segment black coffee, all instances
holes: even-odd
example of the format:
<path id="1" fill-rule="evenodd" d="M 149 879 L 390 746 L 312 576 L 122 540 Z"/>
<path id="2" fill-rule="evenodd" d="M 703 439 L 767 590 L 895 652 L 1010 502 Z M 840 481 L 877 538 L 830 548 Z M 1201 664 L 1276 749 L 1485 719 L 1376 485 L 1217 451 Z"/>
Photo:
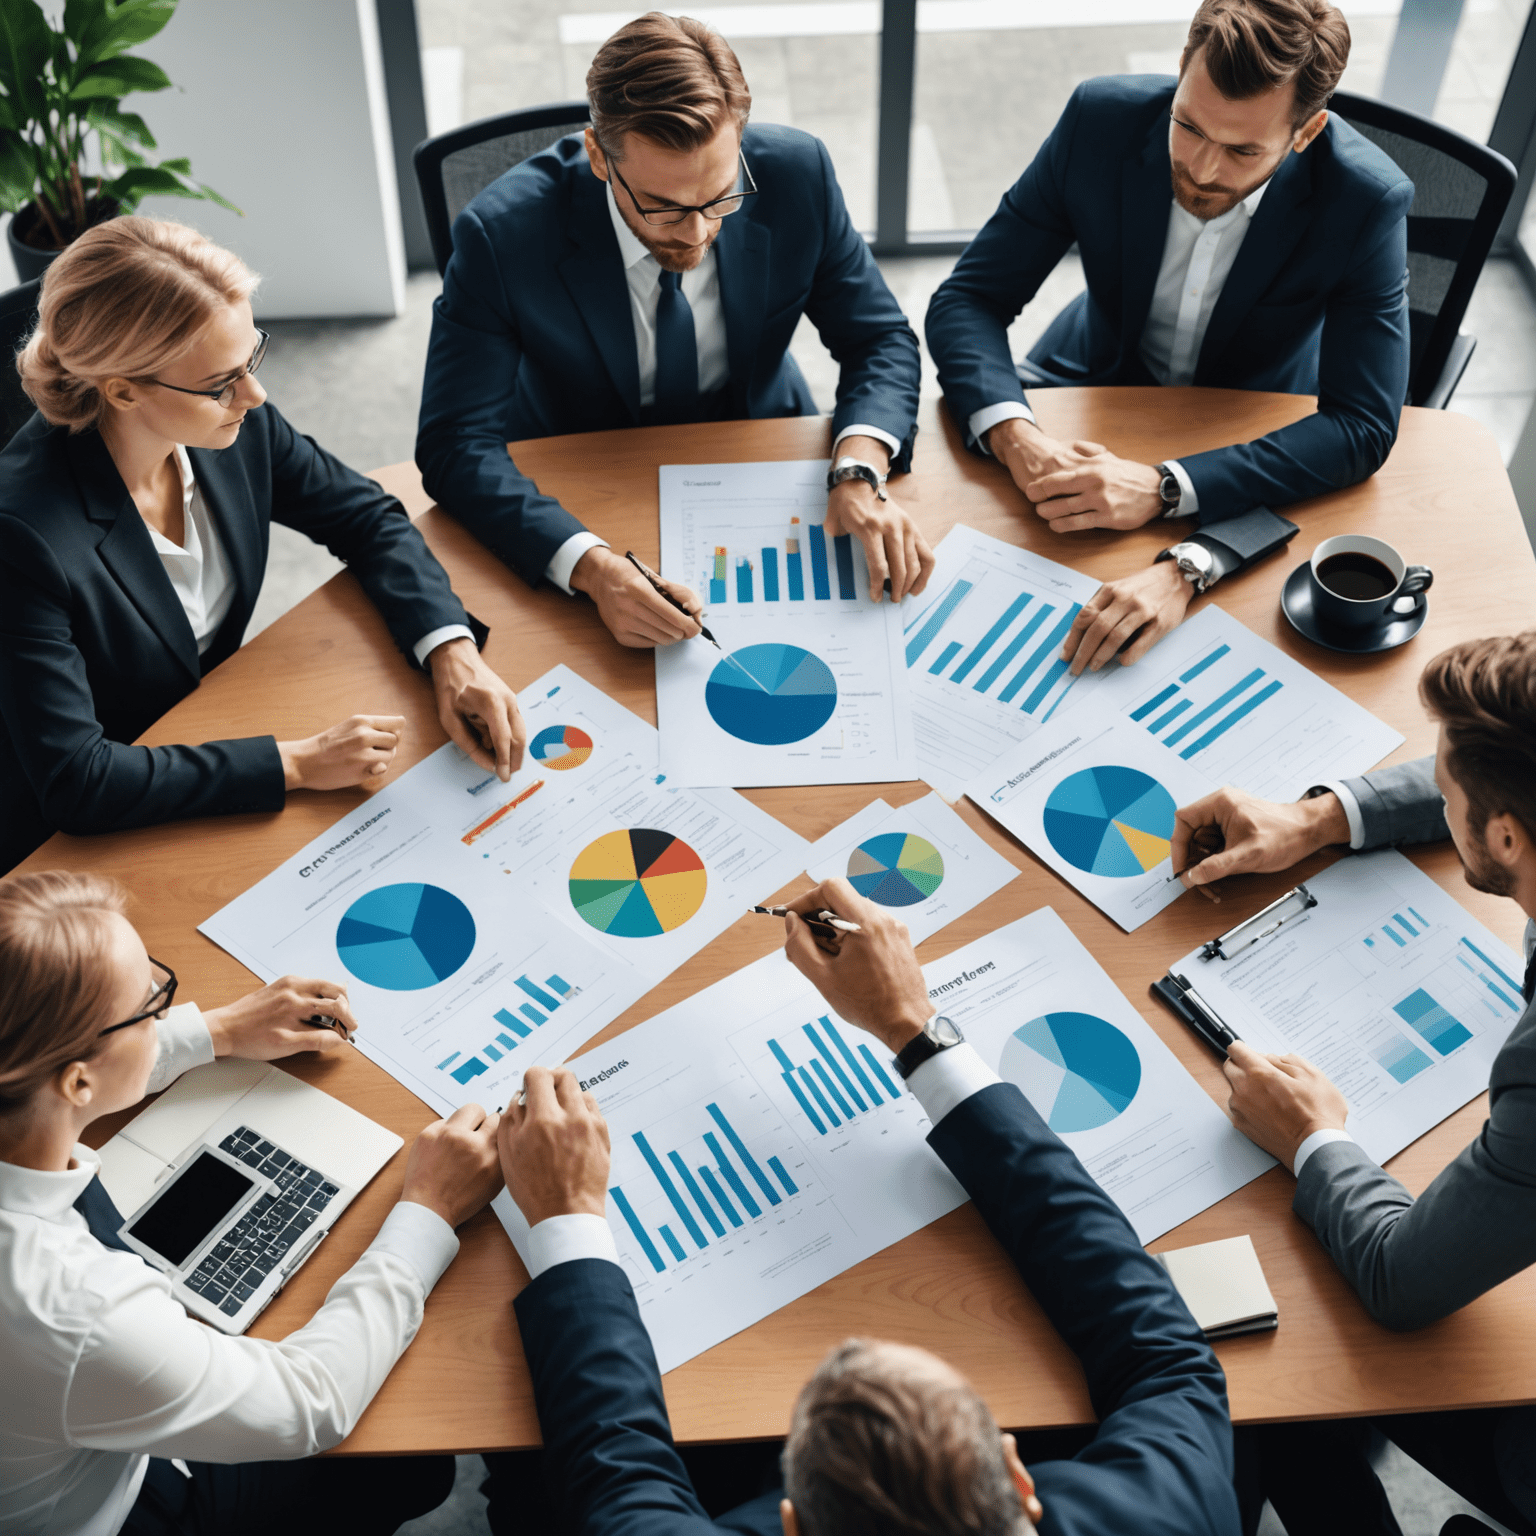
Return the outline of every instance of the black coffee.
<path id="1" fill-rule="evenodd" d="M 1369 601 L 1385 597 L 1397 587 L 1397 580 L 1390 568 L 1378 559 L 1361 552 L 1342 552 L 1328 557 L 1317 566 L 1316 574 L 1325 587 L 1337 595 L 1350 600 Z"/>

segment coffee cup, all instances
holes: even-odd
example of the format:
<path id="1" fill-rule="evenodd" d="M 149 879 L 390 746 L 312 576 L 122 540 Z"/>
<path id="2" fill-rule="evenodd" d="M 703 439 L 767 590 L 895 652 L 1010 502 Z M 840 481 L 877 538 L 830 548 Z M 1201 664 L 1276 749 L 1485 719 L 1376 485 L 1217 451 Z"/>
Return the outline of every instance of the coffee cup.
<path id="1" fill-rule="evenodd" d="M 1362 535 L 1341 535 L 1322 540 L 1311 555 L 1309 574 L 1313 609 L 1321 622 L 1337 629 L 1362 630 L 1416 614 L 1425 602 L 1423 594 L 1432 585 L 1433 575 L 1428 567 L 1407 564 L 1393 547 L 1380 539 Z"/>

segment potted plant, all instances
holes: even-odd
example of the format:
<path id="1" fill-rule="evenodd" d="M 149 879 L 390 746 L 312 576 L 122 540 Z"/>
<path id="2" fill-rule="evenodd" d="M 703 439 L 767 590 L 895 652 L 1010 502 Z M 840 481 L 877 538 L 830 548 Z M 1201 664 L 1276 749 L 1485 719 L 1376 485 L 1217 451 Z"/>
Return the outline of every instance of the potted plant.
<path id="1" fill-rule="evenodd" d="M 177 0 L 64 0 L 60 24 L 55 28 L 36 0 L 0 0 L 0 212 L 11 212 L 10 250 L 23 282 L 39 275 L 59 252 L 87 228 L 135 208 L 146 195 L 163 194 L 211 200 L 238 213 L 222 196 L 193 179 L 185 158 L 151 163 L 146 153 L 158 147 L 144 119 L 120 106 L 125 95 L 169 89 L 171 82 L 159 66 L 128 51 L 160 32 L 174 12 Z"/>

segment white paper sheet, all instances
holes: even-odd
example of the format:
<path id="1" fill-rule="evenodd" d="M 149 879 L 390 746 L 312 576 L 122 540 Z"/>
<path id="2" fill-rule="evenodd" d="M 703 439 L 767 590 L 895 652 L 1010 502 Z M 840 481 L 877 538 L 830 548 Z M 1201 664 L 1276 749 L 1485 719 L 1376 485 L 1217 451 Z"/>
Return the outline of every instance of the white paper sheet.
<path id="1" fill-rule="evenodd" d="M 1015 747 L 968 787 L 968 796 L 1015 835 L 1040 858 L 1129 933 L 1184 894 L 1184 888 L 1172 875 L 1170 843 L 1176 809 L 1211 792 L 1216 786 L 1194 766 L 1122 717 L 1085 704 Z"/>
<path id="2" fill-rule="evenodd" d="M 936 551 L 938 565 L 916 611 L 904 615 L 904 657 L 910 674 L 920 775 L 950 801 L 958 799 L 968 783 L 1077 696 L 1095 690 L 1101 674 L 1085 674 L 1074 681 L 1059 659 L 1062 643 L 1080 607 L 1099 589 L 1099 581 L 960 524 L 941 541 Z"/>
<path id="3" fill-rule="evenodd" d="M 1394 849 L 1347 857 L 1306 882 L 1319 906 L 1230 959 L 1205 960 L 1197 949 L 1174 965 L 1239 1036 L 1262 1051 L 1303 1054 L 1330 1077 L 1349 1103 L 1348 1130 L 1376 1161 L 1388 1159 L 1488 1087 L 1491 1062 L 1524 1009 L 1520 983 L 1524 963 L 1428 877 Z"/>
<path id="4" fill-rule="evenodd" d="M 878 799 L 812 844 L 806 869 L 815 881 L 837 876 L 848 879 L 860 894 L 889 909 L 906 923 L 913 944 L 919 943 L 999 891 L 1019 874 L 1018 869 L 981 839 L 936 793 L 896 810 Z"/>
<path id="5" fill-rule="evenodd" d="M 1274 1166 L 1272 1159 L 1241 1135 L 1110 979 L 1058 915 L 1047 906 L 925 968 L 931 997 L 1000 1076 L 1015 1083 L 1124 1212 L 1144 1244 L 1194 1216 Z"/>
<path id="6" fill-rule="evenodd" d="M 888 782 L 917 776 L 909 690 L 900 654 L 901 608 L 870 600 L 868 568 L 859 542 L 846 535 L 830 540 L 825 537 L 825 460 L 661 467 L 659 475 L 663 571 L 696 587 L 706 604 L 708 625 L 724 652 L 700 640 L 659 650 L 656 659 L 662 766 L 672 784 L 686 786 Z"/>
<path id="7" fill-rule="evenodd" d="M 1404 736 L 1214 605 L 1194 615 L 1131 667 L 1109 666 L 1091 703 L 1121 713 L 1220 784 L 1232 784 L 1273 800 L 1293 799 L 1320 780 L 1362 774 L 1402 743 Z M 1057 718 L 1071 718 L 1070 705 Z"/>

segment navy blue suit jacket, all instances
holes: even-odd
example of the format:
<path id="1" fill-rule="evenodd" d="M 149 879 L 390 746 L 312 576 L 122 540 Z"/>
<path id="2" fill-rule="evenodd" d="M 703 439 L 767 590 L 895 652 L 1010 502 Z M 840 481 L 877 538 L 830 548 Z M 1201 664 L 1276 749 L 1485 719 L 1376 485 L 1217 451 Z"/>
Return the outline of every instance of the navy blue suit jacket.
<path id="1" fill-rule="evenodd" d="M 1303 154 L 1287 153 L 1264 194 L 1210 319 L 1193 379 L 1200 386 L 1317 394 L 1318 412 L 1253 442 L 1180 457 L 1198 493 L 1202 524 L 1262 505 L 1278 506 L 1358 483 L 1379 469 L 1395 439 L 1410 369 L 1405 226 L 1413 185 L 1384 153 L 1334 115 Z M 1024 398 L 1005 330 L 1076 240 L 1088 290 L 1057 316 L 1028 357 L 1055 384 L 1153 384 L 1138 353 L 1162 258 L 1172 201 L 1168 136 L 1175 81 L 1163 75 L 1095 78 L 1078 87 L 1048 140 L 930 301 L 925 332 L 950 409 L 963 427 L 977 409 Z"/>
<path id="2" fill-rule="evenodd" d="M 129 745 L 239 647 L 262 583 L 273 519 L 322 542 L 351 567 L 403 652 L 442 625 L 473 624 L 400 502 L 296 432 L 272 404 L 249 411 L 235 443 L 221 451 L 189 450 L 193 470 L 221 539 L 236 589 L 231 608 L 207 652 L 200 657 L 193 632 L 141 518 L 98 432 L 71 433 L 34 416 L 0 454 L 0 813 L 0 869 L 8 868 L 55 830 L 90 834 L 204 815 L 282 809 L 285 779 L 273 736 L 154 748 Z"/>
<path id="3" fill-rule="evenodd" d="M 593 173 L 580 135 L 572 135 L 510 170 L 475 197 L 454 223 L 454 249 L 434 311 L 415 456 L 429 494 L 531 584 L 537 584 L 557 549 L 583 525 L 516 468 L 506 444 L 524 439 L 641 425 L 639 370 L 629 292 L 603 184 Z M 721 224 L 715 246 L 727 335 L 729 380 L 711 418 L 750 419 L 816 414 L 815 401 L 787 349 L 802 314 L 807 314 L 841 367 L 833 429 L 860 423 L 881 428 L 903 445 L 892 470 L 909 469 L 920 376 L 918 341 L 847 213 L 826 148 L 812 136 L 786 127 L 748 126 L 741 146 L 759 191 Z"/>
<path id="4" fill-rule="evenodd" d="M 1042 1531 L 1067 1536 L 1235 1536 L 1240 1522 L 1232 1480 L 1232 1439 L 1222 1370 L 1164 1270 L 1144 1251 L 1124 1216 L 1012 1084 L 996 1084 L 965 1100 L 932 1131 L 929 1142 L 966 1189 L 1048 1317 L 1080 1360 L 1100 1423 L 1095 1439 L 1073 1459 L 1032 1466 L 1045 1515 Z M 701 1536 L 712 1530 L 675 1451 L 654 1355 L 626 1274 L 608 1260 L 578 1260 L 549 1269 L 518 1296 L 515 1306 L 536 1396 L 549 1488 L 564 1501 L 568 1529 L 589 1536 Z M 776 1499 L 768 1497 L 724 1519 L 731 1530 L 777 1530 Z M 879 1318 L 869 1318 L 869 1333 L 879 1336 Z"/>

